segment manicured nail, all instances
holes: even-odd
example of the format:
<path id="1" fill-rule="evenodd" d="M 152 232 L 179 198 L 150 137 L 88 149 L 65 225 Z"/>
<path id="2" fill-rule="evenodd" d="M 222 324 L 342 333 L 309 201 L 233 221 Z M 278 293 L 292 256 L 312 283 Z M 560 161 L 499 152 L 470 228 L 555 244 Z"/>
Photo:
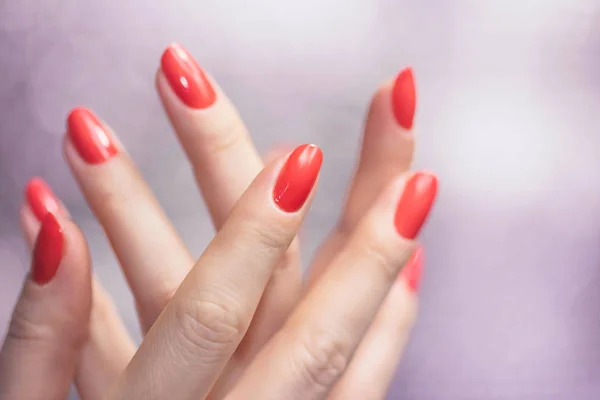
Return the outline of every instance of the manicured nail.
<path id="1" fill-rule="evenodd" d="M 197 62 L 183 47 L 178 44 L 171 44 L 164 52 L 161 59 L 161 68 L 171 87 L 183 103 L 192 108 L 199 109 L 209 108 L 216 101 L 216 94 L 205 74 Z"/>
<path id="2" fill-rule="evenodd" d="M 41 286 L 51 281 L 55 275 L 62 259 L 63 247 L 63 231 L 55 215 L 48 212 L 42 220 L 41 228 L 37 238 L 33 252 L 32 271 L 32 280 Z"/>
<path id="3" fill-rule="evenodd" d="M 28 182 L 25 192 L 26 199 L 28 204 L 38 221 L 41 221 L 46 215 L 48 213 L 58 214 L 59 210 L 59 203 L 57 198 L 43 179 L 35 177 Z"/>
<path id="4" fill-rule="evenodd" d="M 306 144 L 298 147 L 291 153 L 282 169 L 276 182 L 273 194 L 273 198 L 275 202 L 283 211 L 290 212 L 294 212 L 298 210 L 303 206 L 311 191 L 318 176 L 322 163 L 323 157 L 321 149 L 315 145 L 310 144 Z"/>
<path id="5" fill-rule="evenodd" d="M 392 92 L 392 107 L 395 118 L 398 124 L 405 129 L 408 130 L 412 129 L 416 105 L 416 92 L 413 73 L 411 68 L 409 67 L 400 72 L 397 77 Z"/>
<path id="6" fill-rule="evenodd" d="M 419 246 L 413 252 L 410 258 L 400 273 L 399 277 L 405 281 L 410 291 L 414 293 L 418 292 L 422 271 L 424 260 L 424 252 L 423 248 Z"/>
<path id="7" fill-rule="evenodd" d="M 398 203 L 395 216 L 395 226 L 398 233 L 403 237 L 407 239 L 413 239 L 417 236 L 427 217 L 436 197 L 438 180 L 436 176 L 432 174 L 423 172 L 418 172 L 411 177 L 406 183 L 403 193 Z"/>
<path id="8" fill-rule="evenodd" d="M 90 164 L 100 164 L 108 160 L 119 152 L 109 132 L 91 111 L 85 108 L 79 107 L 72 110 L 67 119 L 68 134 L 71 141 L 83 160 Z"/>

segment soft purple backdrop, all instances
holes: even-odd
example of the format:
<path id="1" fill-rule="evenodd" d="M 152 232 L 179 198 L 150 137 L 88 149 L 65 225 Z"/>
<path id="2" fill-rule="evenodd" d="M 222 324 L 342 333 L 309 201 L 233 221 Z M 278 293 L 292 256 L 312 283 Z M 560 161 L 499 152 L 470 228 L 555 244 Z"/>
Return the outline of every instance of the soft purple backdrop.
<path id="1" fill-rule="evenodd" d="M 357 153 L 364 111 L 376 86 L 408 63 L 415 67 L 419 97 L 417 166 L 439 171 L 442 187 L 438 205 L 423 237 L 428 254 L 419 321 L 389 398 L 424 400 L 460 399 L 583 400 L 600 398 L 600 157 L 600 4 L 595 0 L 306 0 L 299 2 L 269 0 L 149 1 L 0 0 L 0 329 L 7 321 L 29 262 L 21 237 L 17 216 L 25 182 L 35 174 L 48 180 L 84 229 L 92 248 L 96 271 L 115 298 L 132 332 L 138 332 L 133 304 L 110 249 L 69 174 L 60 152 L 65 114 L 75 105 L 91 106 L 117 131 L 194 253 L 199 255 L 214 233 L 184 157 L 166 121 L 153 88 L 153 77 L 162 50 L 170 41 L 182 42 L 219 81 L 239 108 L 261 151 L 280 143 L 315 142 L 323 147 L 326 158 L 319 193 L 305 227 L 306 259 L 333 224 Z"/>

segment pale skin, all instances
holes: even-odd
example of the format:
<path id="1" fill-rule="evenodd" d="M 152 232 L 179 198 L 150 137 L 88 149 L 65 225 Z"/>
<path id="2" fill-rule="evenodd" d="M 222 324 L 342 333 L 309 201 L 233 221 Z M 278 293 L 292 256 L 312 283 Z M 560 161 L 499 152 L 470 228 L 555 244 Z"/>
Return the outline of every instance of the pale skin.
<path id="1" fill-rule="evenodd" d="M 59 267 L 52 281 L 40 285 L 27 278 L 0 355 L 0 399 L 65 399 L 72 381 L 84 400 L 109 399 L 384 399 L 417 314 L 417 294 L 400 273 L 417 247 L 415 239 L 400 236 L 394 225 L 394 215 L 408 179 L 414 148 L 414 134 L 396 124 L 389 102 L 393 82 L 384 83 L 374 95 L 367 118 L 359 161 L 338 223 L 315 256 L 306 281 L 302 277 L 297 235 L 318 185 L 314 185 L 305 203 L 295 212 L 283 212 L 273 200 L 273 188 L 290 153 L 287 149 L 276 150 L 262 161 L 233 104 L 211 79 L 217 95 L 212 106 L 199 110 L 188 107 L 176 96 L 160 68 L 155 79 L 158 92 L 174 129 L 194 171 L 198 186 L 208 207 L 217 234 L 200 258 L 195 261 L 121 144 L 112 159 L 98 165 L 84 162 L 67 134 L 64 145 L 65 157 L 91 209 L 104 229 L 134 296 L 144 340 L 136 349 L 109 296 L 91 271 L 91 260 L 86 240 L 60 202 L 56 215 L 63 230 L 65 243 Z M 42 223 L 26 201 L 21 210 L 22 227 L 29 245 L 33 247 Z"/>

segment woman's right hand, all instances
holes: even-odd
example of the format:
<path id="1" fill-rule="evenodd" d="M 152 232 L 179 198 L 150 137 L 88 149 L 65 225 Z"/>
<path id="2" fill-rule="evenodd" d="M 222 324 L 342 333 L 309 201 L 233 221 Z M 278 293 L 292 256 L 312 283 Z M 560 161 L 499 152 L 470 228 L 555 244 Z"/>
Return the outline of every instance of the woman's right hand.
<path id="1" fill-rule="evenodd" d="M 22 216 L 27 239 L 35 243 L 31 273 L 26 282 L 0 356 L 0 399 L 62 399 L 74 377 L 83 399 L 164 399 L 215 398 L 242 399 L 383 398 L 416 312 L 414 275 L 400 280 L 397 275 L 415 250 L 415 239 L 434 201 L 437 179 L 428 173 L 406 174 L 412 155 L 412 138 L 405 131 L 410 128 L 397 91 L 407 91 L 404 80 L 382 88 L 386 101 L 374 101 L 367 125 L 363 153 L 340 224 L 317 255 L 309 289 L 303 292 L 295 237 L 312 199 L 322 160 L 318 147 L 304 144 L 289 154 L 276 156 L 264 169 L 239 118 L 223 94 L 179 46 L 166 51 L 157 78 L 159 93 L 191 163 L 218 232 L 199 260 L 195 263 L 123 149 L 104 124 L 85 109 L 75 110 L 69 117 L 65 153 L 86 198 L 106 232 L 122 266 L 138 307 L 144 339 L 137 352 L 101 285 L 92 278 L 87 244 L 63 206 L 39 180 L 30 184 Z M 413 258 L 412 269 L 421 261 Z"/>

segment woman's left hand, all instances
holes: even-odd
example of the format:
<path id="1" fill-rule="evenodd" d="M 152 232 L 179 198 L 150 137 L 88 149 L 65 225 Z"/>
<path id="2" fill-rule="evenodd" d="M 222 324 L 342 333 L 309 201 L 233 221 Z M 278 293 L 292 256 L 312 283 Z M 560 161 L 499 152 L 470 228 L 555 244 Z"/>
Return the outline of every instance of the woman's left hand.
<path id="1" fill-rule="evenodd" d="M 58 215 L 71 245 L 63 257 L 60 276 L 46 286 L 27 283 L 15 312 L 12 328 L 0 354 L 0 384 L 10 385 L 0 389 L 0 398 L 12 388 L 27 382 L 29 398 L 61 398 L 43 395 L 47 382 L 62 382 L 62 389 L 67 388 L 73 375 L 83 399 L 100 399 L 123 372 L 136 351 L 107 294 L 89 272 L 89 260 L 84 238 L 70 221 L 68 211 L 42 181 L 34 180 L 29 184 L 21 216 L 27 239 L 32 245 L 39 231 L 42 217 L 49 213 Z M 102 225 L 122 267 L 136 303 L 142 332 L 148 332 L 194 265 L 195 261 L 128 156 L 106 125 L 85 109 L 76 109 L 69 116 L 65 148 L 66 158 L 91 208 Z M 415 103 L 414 84 L 411 71 L 407 68 L 394 81 L 384 84 L 374 96 L 367 119 L 360 158 L 340 220 L 315 257 L 307 285 L 303 283 L 297 238 L 293 240 L 268 281 L 248 329 L 210 392 L 210 398 L 222 398 L 228 393 L 235 397 L 234 384 L 248 382 L 255 378 L 248 366 L 268 362 L 268 354 L 277 344 L 265 345 L 284 324 L 306 291 L 313 293 L 325 270 L 349 243 L 363 217 L 394 179 L 409 170 L 414 148 L 412 125 Z M 156 80 L 157 88 L 171 122 L 191 164 L 216 230 L 220 230 L 238 200 L 264 166 L 236 110 L 216 84 L 180 46 L 173 45 L 165 51 Z M 339 348 L 327 349 L 326 359 L 322 360 L 323 373 L 335 381 L 335 386 L 327 390 L 332 398 L 384 398 L 416 314 L 422 250 L 417 250 L 396 283 L 392 287 L 347 364 L 338 366 Z M 10 373 L 18 359 L 40 363 L 34 380 L 26 371 Z M 268 158 L 281 158 L 280 151 Z"/>

